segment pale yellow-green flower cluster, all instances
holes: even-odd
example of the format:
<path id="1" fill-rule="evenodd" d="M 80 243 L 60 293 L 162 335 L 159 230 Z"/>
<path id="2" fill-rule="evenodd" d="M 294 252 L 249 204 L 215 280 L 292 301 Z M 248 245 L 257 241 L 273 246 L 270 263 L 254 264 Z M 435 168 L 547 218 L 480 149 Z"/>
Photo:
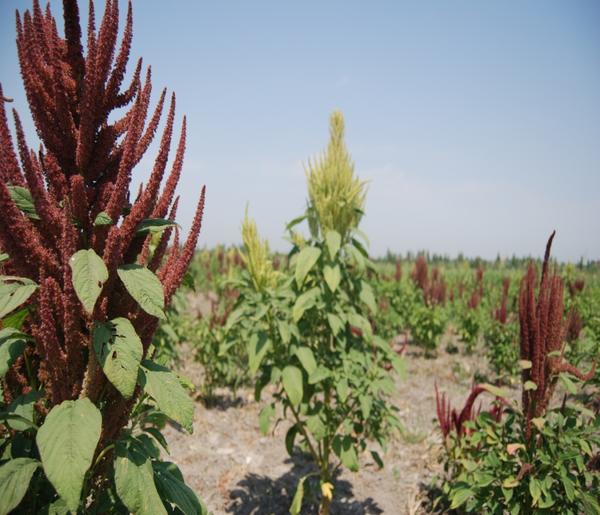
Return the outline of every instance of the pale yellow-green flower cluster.
<path id="1" fill-rule="evenodd" d="M 344 238 L 350 230 L 358 226 L 365 200 L 366 192 L 366 183 L 358 178 L 354 173 L 354 165 L 346 148 L 344 140 L 344 120 L 341 112 L 337 111 L 330 116 L 330 139 L 327 150 L 319 157 L 308 163 L 307 176 L 310 205 L 314 209 L 322 235 L 329 230 L 335 230 Z"/>
<path id="2" fill-rule="evenodd" d="M 275 286 L 278 279 L 279 273 L 273 269 L 273 265 L 269 257 L 269 246 L 267 240 L 261 240 L 254 220 L 250 219 L 247 210 L 242 225 L 242 236 L 245 252 L 242 253 L 242 258 L 246 264 L 250 276 L 257 291 L 264 291 L 266 288 Z"/>

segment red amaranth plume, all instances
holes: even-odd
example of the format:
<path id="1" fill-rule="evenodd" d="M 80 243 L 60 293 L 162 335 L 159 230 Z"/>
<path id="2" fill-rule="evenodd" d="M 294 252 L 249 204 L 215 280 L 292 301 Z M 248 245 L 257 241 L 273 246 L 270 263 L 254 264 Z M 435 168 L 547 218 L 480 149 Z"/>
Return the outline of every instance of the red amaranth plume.
<path id="1" fill-rule="evenodd" d="M 427 288 L 428 280 L 428 268 L 426 259 L 423 255 L 419 255 L 416 260 L 411 275 L 413 281 L 423 292 Z"/>
<path id="2" fill-rule="evenodd" d="M 455 408 L 452 408 L 450 403 L 446 396 L 445 392 L 440 395 L 436 382 L 435 387 L 437 416 L 443 436 L 447 437 L 450 432 L 454 431 L 459 438 L 466 433 L 466 429 L 463 425 L 468 421 L 473 420 L 479 413 L 481 408 L 475 413 L 473 407 L 476 400 L 479 395 L 488 389 L 483 385 L 477 385 L 473 384 L 470 392 L 460 413 L 457 412 Z M 499 421 L 503 412 L 503 405 L 507 403 L 506 399 L 499 397 L 495 397 L 497 401 L 490 412 L 495 420 Z"/>
<path id="3" fill-rule="evenodd" d="M 395 264 L 395 280 L 396 282 L 400 282 L 402 278 L 402 264 L 400 260 L 397 260 Z"/>
<path id="4" fill-rule="evenodd" d="M 17 52 L 27 101 L 41 146 L 36 153 L 27 144 L 19 116 L 13 111 L 16 139 L 12 138 L 5 106 L 7 100 L 0 84 L 0 248 L 11 257 L 3 263 L 3 273 L 31 278 L 40 288 L 30 300 L 30 311 L 25 328 L 35 338 L 30 364 L 51 403 L 86 395 L 95 401 L 102 390 L 108 419 L 116 422 L 103 435 L 103 439 L 118 433 L 128 417 L 127 406 L 107 381 L 90 354 L 90 328 L 94 323 L 121 316 L 129 318 L 142 339 L 145 354 L 158 321 L 129 298 L 115 272 L 119 266 L 138 263 L 149 265 L 163 283 L 167 307 L 193 256 L 201 226 L 205 195 L 202 190 L 192 227 L 183 249 L 176 244 L 168 247 L 173 228 L 166 228 L 152 253 L 151 234 L 138 230 L 143 219 L 167 217 L 173 222 L 177 205 L 175 191 L 182 170 L 186 138 L 184 117 L 175 155 L 170 156 L 175 124 L 175 96 L 162 91 L 155 107 L 151 106 L 152 86 L 150 68 L 144 73 L 138 60 L 129 85 L 123 85 L 132 43 L 132 4 L 128 3 L 125 27 L 119 44 L 119 1 L 105 0 L 103 15 L 96 20 L 94 3 L 90 0 L 87 35 L 81 29 L 77 0 L 63 0 L 64 37 L 60 35 L 49 7 L 42 11 L 38 0 L 33 0 L 33 10 L 16 14 Z M 104 259 L 110 273 L 92 315 L 84 314 L 72 284 L 69 260 L 76 251 L 91 248 Z M 130 184 L 137 166 L 158 134 L 157 152 L 147 183 L 130 203 Z M 35 213 L 22 211 L 13 198 L 16 187 L 26 188 L 31 196 Z M 4 384 L 5 400 L 14 395 L 21 388 L 15 381 Z M 159 129 L 164 109 L 167 113 L 162 133 Z M 19 370 L 8 375 L 17 378 Z"/>
<path id="5" fill-rule="evenodd" d="M 422 290 L 425 304 L 429 306 L 438 305 L 443 305 L 446 300 L 446 283 L 441 274 L 440 270 L 436 266 L 432 269 L 430 278 L 427 262 L 423 255 L 419 255 L 416 260 L 413 270 L 411 274 L 411 278 L 417 287 Z"/>
<path id="6" fill-rule="evenodd" d="M 569 281 L 568 286 L 570 297 L 573 298 L 578 294 L 582 292 L 585 286 L 585 280 L 583 279 L 577 279 L 574 281 Z"/>
<path id="7" fill-rule="evenodd" d="M 502 282 L 503 288 L 501 300 L 499 308 L 495 309 L 493 313 L 493 318 L 498 322 L 504 325 L 507 321 L 507 311 L 508 295 L 510 283 L 510 277 L 504 277 Z"/>
<path id="8" fill-rule="evenodd" d="M 595 374 L 596 362 L 586 375 L 564 360 L 565 325 L 563 319 L 563 282 L 556 273 L 549 274 L 549 261 L 552 242 L 555 235 L 555 230 L 547 242 L 540 282 L 536 299 L 537 270 L 534 264 L 530 262 L 526 275 L 522 278 L 519 301 L 520 339 L 520 359 L 531 362 L 531 367 L 522 371 L 523 390 L 522 395 L 522 407 L 527 420 L 526 437 L 530 437 L 532 429 L 531 420 L 544 414 L 554 391 L 558 376 L 562 372 L 569 372 L 583 381 L 589 380 Z M 536 385 L 536 389 L 526 389 L 524 384 L 530 380 Z"/>

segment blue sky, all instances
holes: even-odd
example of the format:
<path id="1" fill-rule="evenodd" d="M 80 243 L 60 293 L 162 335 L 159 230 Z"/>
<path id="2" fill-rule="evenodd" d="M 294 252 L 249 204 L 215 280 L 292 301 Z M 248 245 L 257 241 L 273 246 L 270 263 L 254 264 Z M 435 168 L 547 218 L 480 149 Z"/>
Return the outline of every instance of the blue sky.
<path id="1" fill-rule="evenodd" d="M 239 228 L 247 201 L 261 231 L 275 249 L 286 250 L 284 224 L 304 209 L 306 194 L 304 163 L 327 145 L 329 112 L 339 108 L 345 113 L 348 145 L 359 175 L 370 182 L 363 228 L 370 237 L 372 253 L 426 249 L 434 252 L 485 256 L 541 254 L 548 234 L 557 228 L 554 253 L 561 260 L 600 259 L 600 3 L 595 1 L 401 2 L 176 1 L 134 0 L 133 57 L 142 56 L 152 67 L 156 95 L 164 85 L 177 93 L 179 115 L 188 114 L 188 150 L 180 190 L 182 202 L 179 219 L 188 228 L 200 184 L 207 184 L 206 216 L 200 244 L 239 243 Z M 13 9 L 29 7 L 27 0 L 3 0 L 0 10 L 0 80 L 22 115 L 26 110 L 16 69 Z M 140 165 L 136 181 L 145 179 L 151 162 L 149 155 Z M 56 15 L 62 2 L 51 1 Z"/>

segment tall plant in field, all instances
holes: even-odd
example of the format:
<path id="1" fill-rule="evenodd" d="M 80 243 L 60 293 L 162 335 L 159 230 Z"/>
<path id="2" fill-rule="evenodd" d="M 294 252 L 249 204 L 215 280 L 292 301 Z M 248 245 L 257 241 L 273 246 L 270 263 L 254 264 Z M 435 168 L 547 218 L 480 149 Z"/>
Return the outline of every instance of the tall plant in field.
<path id="1" fill-rule="evenodd" d="M 563 283 L 559 276 L 550 272 L 549 259 L 553 233 L 548 241 L 540 281 L 534 264 L 530 264 L 521 284 L 519 302 L 521 368 L 522 372 L 522 405 L 505 406 L 506 417 L 499 420 L 485 413 L 464 425 L 469 432 L 461 436 L 449 457 L 447 468 L 451 473 L 443 487 L 451 509 L 474 513 L 587 513 L 600 514 L 600 474 L 595 464 L 600 447 L 600 416 L 566 397 L 560 406 L 553 407 L 551 402 L 558 380 L 562 381 L 569 394 L 578 393 L 573 380 L 587 381 L 593 376 L 596 364 L 589 373 L 583 373 L 565 360 L 565 323 L 563 313 Z"/>
<path id="2" fill-rule="evenodd" d="M 153 361 L 152 337 L 183 276 L 196 246 L 204 205 L 203 188 L 189 236 L 182 249 L 177 242 L 175 189 L 182 167 L 185 144 L 185 119 L 170 171 L 166 173 L 175 121 L 175 96 L 171 99 L 156 158 L 148 182 L 130 199 L 131 175 L 156 134 L 167 96 L 164 90 L 148 120 L 152 87 L 149 67 L 143 80 L 140 60 L 127 89 L 121 89 L 132 41 L 132 13 L 130 4 L 121 44 L 117 45 L 119 12 L 117 0 L 107 0 L 98 30 L 95 25 L 94 6 L 90 1 L 86 46 L 84 54 L 77 1 L 64 0 L 64 38 L 48 7 L 44 13 L 36 0 L 31 11 L 17 16 L 17 47 L 25 91 L 41 147 L 36 153 L 27 145 L 19 116 L 14 110 L 16 145 L 9 131 L 3 94 L 0 87 L 0 248 L 2 252 L 0 295 L 0 370 L 2 386 L 1 414 L 0 514 L 17 508 L 20 513 L 123 513 L 199 513 L 202 507 L 174 464 L 159 460 L 159 444 L 165 445 L 159 429 L 169 417 L 191 432 L 194 407 L 175 374 Z M 173 230 L 176 241 L 169 252 L 168 247 Z"/>
<path id="3" fill-rule="evenodd" d="M 357 471 L 361 452 L 366 449 L 368 440 L 374 440 L 383 446 L 391 429 L 399 424 L 384 395 L 393 393 L 394 384 L 384 365 L 391 363 L 401 371 L 401 360 L 384 340 L 374 335 L 367 317 L 377 309 L 374 296 L 366 277 L 367 269 L 373 267 L 359 238 L 358 224 L 361 218 L 365 195 L 365 184 L 357 178 L 344 143 L 344 122 L 340 112 L 331 116 L 331 136 L 328 148 L 322 156 L 309 164 L 307 173 L 309 200 L 306 213 L 288 225 L 293 240 L 291 275 L 274 276 L 265 248 L 248 220 L 244 225 L 244 241 L 249 272 L 239 306 L 240 324 L 246 324 L 252 336 L 247 338 L 250 370 L 260 372 L 256 390 L 258 396 L 267 383 L 275 386 L 274 401 L 261 411 L 261 428 L 266 432 L 279 404 L 292 423 L 284 439 L 290 455 L 296 442 L 310 455 L 317 471 L 300 479 L 290 511 L 300 513 L 305 491 L 315 485 L 310 476 L 318 476 L 320 488 L 320 513 L 328 514 L 334 492 L 334 477 L 341 466 Z M 304 239 L 291 229 L 306 218 L 310 228 L 310 238 Z M 373 450 L 373 458 L 381 464 L 380 456 Z"/>

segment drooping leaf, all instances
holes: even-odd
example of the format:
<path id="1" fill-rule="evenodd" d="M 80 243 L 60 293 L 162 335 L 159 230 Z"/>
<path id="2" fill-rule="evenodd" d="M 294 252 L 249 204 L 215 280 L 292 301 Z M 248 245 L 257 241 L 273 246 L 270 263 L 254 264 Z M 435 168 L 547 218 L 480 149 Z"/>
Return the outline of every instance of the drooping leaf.
<path id="1" fill-rule="evenodd" d="M 299 432 L 297 424 L 295 424 L 290 427 L 286 433 L 285 440 L 285 445 L 289 456 L 292 457 L 293 453 L 294 444 L 296 436 Z"/>
<path id="2" fill-rule="evenodd" d="M 452 501 L 450 509 L 455 509 L 459 507 L 463 504 L 473 495 L 473 491 L 467 488 L 462 488 L 452 493 L 451 497 Z"/>
<path id="3" fill-rule="evenodd" d="M 324 380 L 330 377 L 332 372 L 323 365 L 319 365 L 315 371 L 309 376 L 308 380 L 309 384 L 315 384 Z"/>
<path id="4" fill-rule="evenodd" d="M 29 279 L 25 278 L 8 276 L 0 276 L 0 320 L 27 301 L 37 288 L 37 284 Z"/>
<path id="5" fill-rule="evenodd" d="M 19 505 L 26 493 L 33 474 L 40 465 L 39 461 L 31 458 L 23 457 L 10 460 L 0 467 L 0 515 L 6 515 Z"/>
<path id="6" fill-rule="evenodd" d="M 128 319 L 120 317 L 112 320 L 108 323 L 95 325 L 93 336 L 94 349 L 99 362 L 107 378 L 125 398 L 130 398 L 133 394 L 137 382 L 139 366 L 143 355 L 143 348 L 142 343 L 133 326 Z"/>
<path id="7" fill-rule="evenodd" d="M 185 515 L 198 515 L 202 513 L 202 508 L 199 500 L 193 490 L 186 485 L 179 469 L 173 462 L 154 461 L 152 464 L 154 471 L 154 480 L 160 497 L 165 501 L 177 507 Z"/>
<path id="8" fill-rule="evenodd" d="M 147 313 L 160 319 L 165 319 L 164 308 L 164 293 L 162 285 L 160 281 L 152 271 L 145 267 L 139 265 L 131 264 L 119 267 L 117 271 L 119 277 L 125 286 L 130 295 L 137 301 L 142 309 Z"/>
<path id="9" fill-rule="evenodd" d="M 338 264 L 333 267 L 326 265 L 323 269 L 323 274 L 325 281 L 332 293 L 335 292 L 339 285 L 341 280 L 341 273 Z"/>
<path id="10" fill-rule="evenodd" d="M 13 328 L 4 328 L 0 330 L 0 378 L 3 378 L 16 359 L 19 357 L 25 348 L 26 342 L 31 337 Z"/>
<path id="11" fill-rule="evenodd" d="M 295 279 L 298 287 L 302 286 L 307 275 L 318 260 L 321 254 L 321 250 L 316 247 L 307 246 L 301 250 L 296 259 Z"/>
<path id="12" fill-rule="evenodd" d="M 151 461 L 140 446 L 131 441 L 117 443 L 114 467 L 114 476 L 117 495 L 130 512 L 136 515 L 167 515 L 154 481 L 154 473 Z"/>
<path id="13" fill-rule="evenodd" d="M 333 441 L 333 450 L 347 468 L 354 472 L 358 471 L 359 466 L 357 453 L 350 436 L 343 436 L 337 435 Z"/>
<path id="14" fill-rule="evenodd" d="M 336 335 L 344 328 L 344 324 L 340 317 L 339 316 L 332 313 L 328 313 L 327 316 L 328 322 L 334 336 L 338 336 Z"/>
<path id="15" fill-rule="evenodd" d="M 317 364 L 314 355 L 312 351 L 309 347 L 303 346 L 298 348 L 295 352 L 303 367 L 309 375 L 313 374 L 317 368 Z"/>
<path id="16" fill-rule="evenodd" d="M 111 225 L 113 222 L 109 215 L 106 212 L 102 211 L 96 217 L 93 224 L 94 226 L 98 226 Z"/>
<path id="17" fill-rule="evenodd" d="M 290 401 L 293 406 L 297 406 L 302 401 L 303 395 L 303 385 L 302 372 L 296 366 L 288 365 L 283 369 L 282 376 L 283 387 L 287 394 Z"/>
<path id="18" fill-rule="evenodd" d="M 29 218 L 35 220 L 40 220 L 40 218 L 36 211 L 33 198 L 30 192 L 27 188 L 20 186 L 15 186 L 11 185 L 6 187 L 8 188 L 11 198 L 18 208 Z"/>
<path id="19" fill-rule="evenodd" d="M 108 271 L 105 264 L 101 258 L 97 255 L 93 249 L 84 249 L 75 253 L 71 258 L 69 263 L 72 270 L 72 276 L 73 286 L 80 301 L 88 313 L 92 313 L 96 302 L 101 292 L 102 288 L 108 277 Z"/>
<path id="20" fill-rule="evenodd" d="M 307 477 L 306 475 L 299 480 L 293 500 L 289 510 L 290 515 L 301 515 L 302 504 L 304 493 L 304 483 Z"/>
<path id="21" fill-rule="evenodd" d="M 273 404 L 269 404 L 262 408 L 259 414 L 259 426 L 261 434 L 266 435 L 268 431 L 271 419 L 275 414 L 275 409 Z"/>
<path id="22" fill-rule="evenodd" d="M 333 230 L 327 230 L 325 237 L 327 246 L 330 258 L 333 260 L 339 250 L 341 243 L 341 235 L 337 231 Z"/>
<path id="23" fill-rule="evenodd" d="M 80 503 L 80 498 L 85 474 L 91 465 L 95 450 L 100 437 L 102 421 L 101 413 L 95 405 L 86 398 L 75 400 L 67 400 L 52 408 L 36 435 L 36 441 L 40 454 L 45 474 L 56 490 L 65 501 L 70 510 L 76 511 Z"/>
<path id="24" fill-rule="evenodd" d="M 261 363 L 269 350 L 272 346 L 272 344 L 266 333 L 262 332 L 258 333 L 253 333 L 250 338 L 247 345 L 249 370 L 252 375 L 256 374 Z"/>
<path id="25" fill-rule="evenodd" d="M 193 431 L 193 422 L 194 406 L 192 401 L 182 386 L 177 376 L 167 368 L 148 360 L 143 360 L 141 368 L 142 374 L 140 374 L 141 382 L 143 388 L 154 400 L 161 411 L 170 418 L 180 424 L 190 433 Z"/>
<path id="26" fill-rule="evenodd" d="M 140 223 L 136 229 L 136 234 L 157 233 L 164 231 L 167 227 L 174 227 L 178 225 L 176 223 L 167 219 L 159 218 L 151 218 L 149 219 L 145 219 Z"/>

